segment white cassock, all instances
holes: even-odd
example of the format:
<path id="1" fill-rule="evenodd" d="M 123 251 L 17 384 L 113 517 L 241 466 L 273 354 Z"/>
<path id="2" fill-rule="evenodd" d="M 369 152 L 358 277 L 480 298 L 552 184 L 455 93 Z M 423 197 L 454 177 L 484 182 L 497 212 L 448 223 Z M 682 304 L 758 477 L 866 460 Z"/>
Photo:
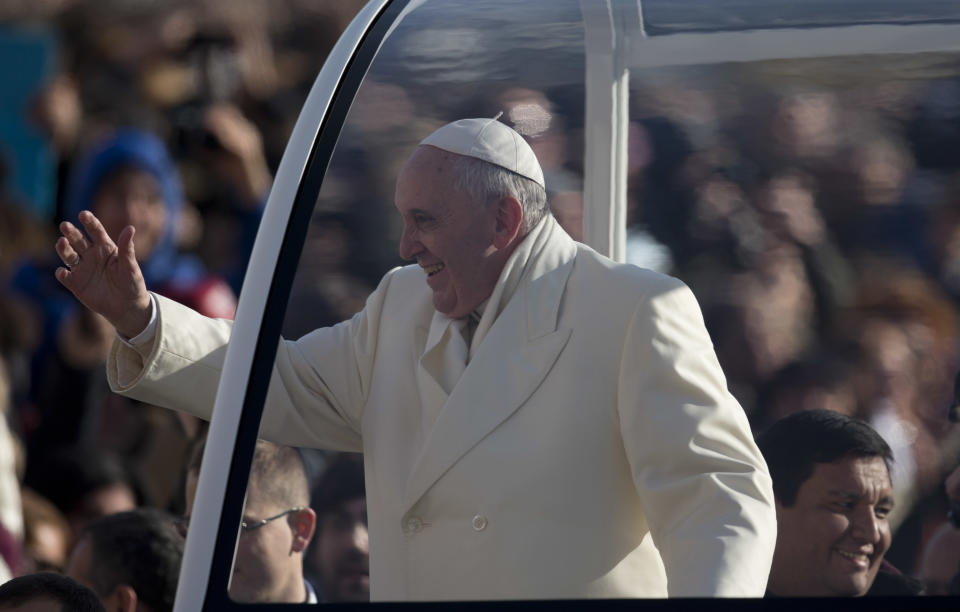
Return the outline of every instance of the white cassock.
<path id="1" fill-rule="evenodd" d="M 285 444 L 364 452 L 370 537 L 371 597 L 375 600 L 436 600 L 691 596 L 763 596 L 777 536 L 771 482 L 741 407 L 729 393 L 694 295 L 679 280 L 629 265 L 620 265 L 573 241 L 549 216 L 532 230 L 508 261 L 474 335 L 468 364 L 447 392 L 445 381 L 451 320 L 435 311 L 423 271 L 417 265 L 391 270 L 368 299 L 365 309 L 348 321 L 280 344 L 261 428 L 263 437 Z M 231 323 L 206 318 L 159 296 L 157 339 L 136 351 L 118 340 L 111 350 L 107 373 L 113 389 L 132 397 L 209 418 Z"/>

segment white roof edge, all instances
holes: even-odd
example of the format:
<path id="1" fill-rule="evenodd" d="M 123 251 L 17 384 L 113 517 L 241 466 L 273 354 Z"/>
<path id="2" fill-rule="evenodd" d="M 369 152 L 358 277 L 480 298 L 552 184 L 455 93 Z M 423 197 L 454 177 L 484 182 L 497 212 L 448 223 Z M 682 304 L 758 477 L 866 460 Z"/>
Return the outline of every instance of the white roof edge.
<path id="1" fill-rule="evenodd" d="M 683 33 L 652 36 L 633 39 L 630 67 L 634 68 L 679 65 L 691 65 L 764 60 L 872 54 L 960 51 L 960 24 L 940 24 L 926 23 L 905 25 L 868 25 L 713 32 Z"/>

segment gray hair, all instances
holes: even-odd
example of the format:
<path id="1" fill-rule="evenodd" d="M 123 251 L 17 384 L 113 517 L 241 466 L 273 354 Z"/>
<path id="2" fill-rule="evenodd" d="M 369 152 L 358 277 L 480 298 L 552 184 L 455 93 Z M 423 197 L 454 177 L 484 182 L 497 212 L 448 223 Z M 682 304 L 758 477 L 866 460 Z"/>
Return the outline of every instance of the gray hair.
<path id="1" fill-rule="evenodd" d="M 548 213 L 546 190 L 536 182 L 506 169 L 482 160 L 466 156 L 457 156 L 453 166 L 455 187 L 464 190 L 477 205 L 484 205 L 494 199 L 507 195 L 516 198 L 521 204 L 523 219 L 520 233 L 524 234 L 534 227 Z"/>

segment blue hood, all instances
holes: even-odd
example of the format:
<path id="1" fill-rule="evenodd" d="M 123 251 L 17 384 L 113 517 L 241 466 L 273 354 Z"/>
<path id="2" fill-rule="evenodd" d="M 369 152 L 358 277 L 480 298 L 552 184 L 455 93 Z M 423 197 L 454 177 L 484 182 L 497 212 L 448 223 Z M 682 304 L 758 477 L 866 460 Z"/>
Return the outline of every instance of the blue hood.
<path id="1" fill-rule="evenodd" d="M 151 288 L 160 284 L 176 284 L 194 281 L 203 274 L 202 266 L 196 258 L 182 255 L 176 250 L 175 231 L 184 200 L 183 188 L 176 168 L 163 142 L 152 134 L 138 129 L 120 129 L 90 148 L 74 168 L 67 186 L 64 210 L 67 219 L 75 223 L 79 212 L 83 210 L 92 210 L 93 200 L 101 184 L 116 169 L 122 167 L 134 167 L 151 173 L 159 181 L 167 211 L 166 225 L 162 237 L 148 259 L 140 262 L 147 286 Z"/>

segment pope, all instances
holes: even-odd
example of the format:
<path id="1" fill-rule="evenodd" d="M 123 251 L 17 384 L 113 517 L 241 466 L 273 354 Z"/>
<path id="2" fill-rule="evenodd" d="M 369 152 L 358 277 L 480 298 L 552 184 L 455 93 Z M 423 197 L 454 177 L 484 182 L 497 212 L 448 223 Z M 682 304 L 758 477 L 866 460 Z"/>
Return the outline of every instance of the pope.
<path id="1" fill-rule="evenodd" d="M 678 279 L 608 259 L 567 236 L 549 212 L 541 166 L 524 138 L 496 119 L 463 119 L 444 126 L 419 143 L 396 179 L 395 205 L 403 221 L 400 255 L 415 263 L 388 271 L 361 311 L 349 320 L 279 344 L 260 435 L 279 443 L 364 453 L 370 545 L 370 587 L 372 600 L 437 600 L 693 596 L 760 597 L 764 593 L 776 539 L 776 521 L 770 477 L 741 407 L 729 392 L 694 294 Z M 56 249 L 65 265 L 55 275 L 84 304 L 106 317 L 118 330 L 107 367 L 112 390 L 138 399 L 209 418 L 231 323 L 200 315 L 145 288 L 134 256 L 133 227 L 125 229 L 114 244 L 91 212 L 78 216 L 85 231 L 65 221 Z"/>

